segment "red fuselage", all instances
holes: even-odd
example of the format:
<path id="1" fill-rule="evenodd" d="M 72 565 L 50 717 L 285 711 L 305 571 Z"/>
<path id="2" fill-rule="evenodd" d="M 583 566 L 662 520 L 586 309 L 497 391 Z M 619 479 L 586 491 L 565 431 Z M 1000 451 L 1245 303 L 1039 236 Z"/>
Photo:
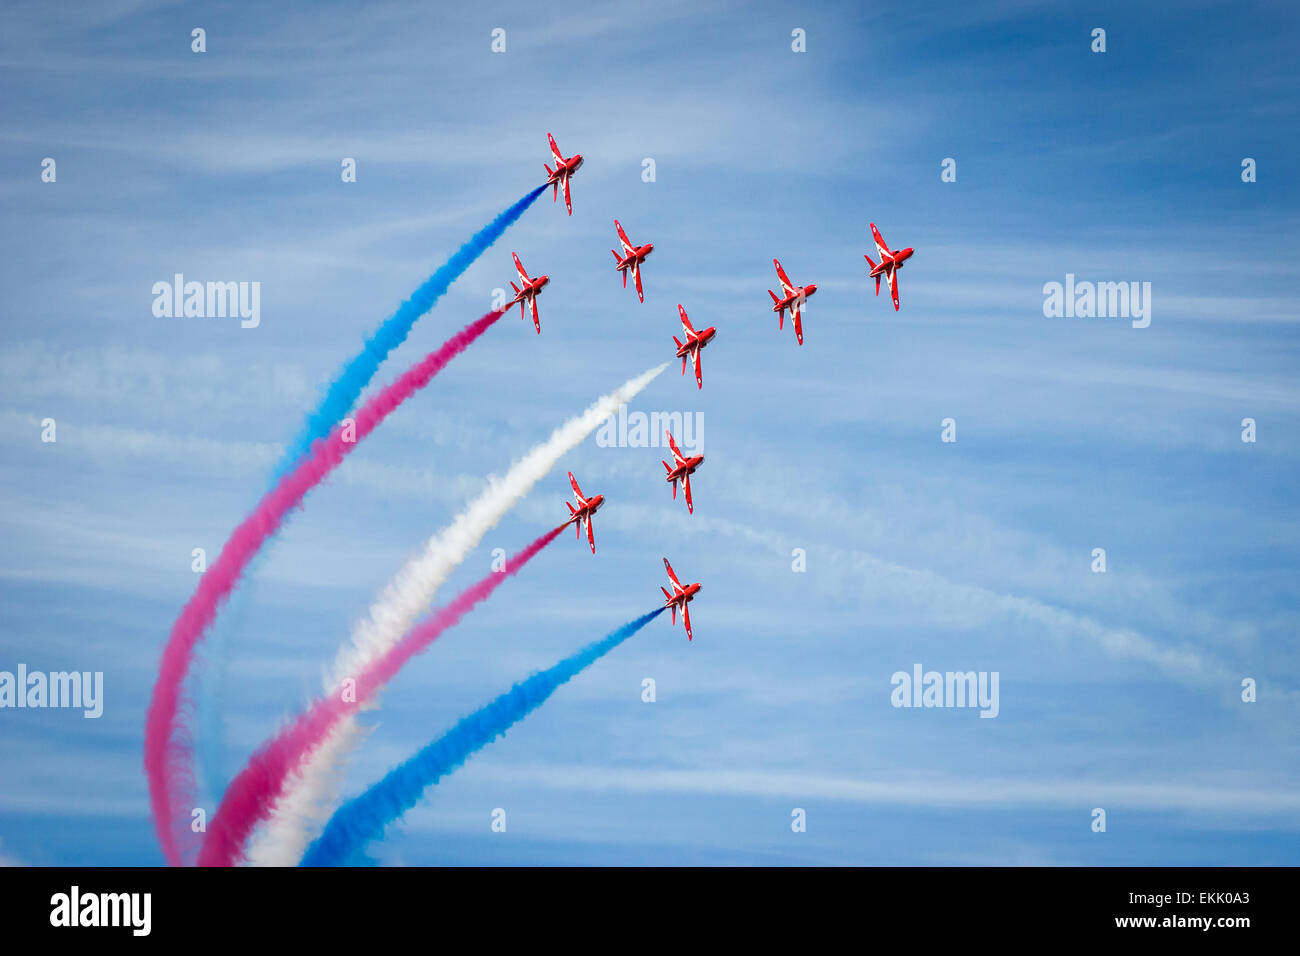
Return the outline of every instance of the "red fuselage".
<path id="1" fill-rule="evenodd" d="M 636 264 L 644 261 L 653 250 L 653 243 L 649 243 L 635 248 L 629 253 L 620 259 L 616 264 L 616 270 L 621 271 L 626 270 Z"/>
<path id="2" fill-rule="evenodd" d="M 681 464 L 669 471 L 666 477 L 666 481 L 670 483 L 683 480 L 690 475 L 694 474 L 695 470 L 703 463 L 704 457 L 701 455 L 692 457 L 687 459 Z"/>
<path id="3" fill-rule="evenodd" d="M 603 494 L 598 494 L 586 500 L 586 505 L 576 508 L 569 521 L 578 521 L 587 520 L 596 513 L 603 503 L 605 499 Z"/>
<path id="4" fill-rule="evenodd" d="M 898 251 L 891 253 L 871 270 L 868 277 L 874 277 L 883 274 L 889 267 L 901 268 L 905 261 L 913 255 L 914 249 L 909 247 Z"/>
<path id="5" fill-rule="evenodd" d="M 549 275 L 541 275 L 524 282 L 522 286 L 511 301 L 506 305 L 512 305 L 518 302 L 522 302 L 539 294 L 542 289 L 549 283 Z"/>
<path id="6" fill-rule="evenodd" d="M 665 607 L 669 607 L 676 606 L 682 608 L 691 601 L 701 588 L 701 584 L 697 582 L 683 587 L 682 591 L 675 593 L 666 600 Z"/>
<path id="7" fill-rule="evenodd" d="M 687 335 L 687 341 L 677 348 L 676 357 L 685 357 L 697 349 L 703 349 L 716 334 L 716 327 L 710 327 L 700 331 L 693 336 Z"/>
<path id="8" fill-rule="evenodd" d="M 816 284 L 807 284 L 809 285 L 794 288 L 785 298 L 779 300 L 773 304 L 772 311 L 780 313 L 784 310 L 789 308 L 798 301 L 805 300 L 810 297 L 816 292 L 817 288 Z"/>
<path id="9" fill-rule="evenodd" d="M 574 174 L 583 163 L 583 157 L 580 153 L 575 155 L 561 162 L 557 161 L 557 166 L 555 170 L 550 173 L 547 184 L 552 184 L 560 182 L 565 178 Z"/>

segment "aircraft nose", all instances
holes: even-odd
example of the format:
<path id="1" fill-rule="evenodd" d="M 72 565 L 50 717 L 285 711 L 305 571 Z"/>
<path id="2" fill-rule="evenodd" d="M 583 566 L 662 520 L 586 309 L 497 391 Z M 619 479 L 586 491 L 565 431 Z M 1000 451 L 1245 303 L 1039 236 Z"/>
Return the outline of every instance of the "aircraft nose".
<path id="1" fill-rule="evenodd" d="M 816 292 L 817 288 L 816 284 L 809 284 L 805 290 L 805 295 L 811 295 Z"/>

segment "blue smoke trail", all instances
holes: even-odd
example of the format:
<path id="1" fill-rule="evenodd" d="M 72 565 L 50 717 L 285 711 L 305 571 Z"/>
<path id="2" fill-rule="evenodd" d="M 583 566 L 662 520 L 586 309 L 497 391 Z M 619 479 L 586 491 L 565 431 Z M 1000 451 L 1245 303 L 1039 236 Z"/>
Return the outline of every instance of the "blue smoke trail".
<path id="1" fill-rule="evenodd" d="M 541 705 L 562 685 L 619 645 L 664 611 L 662 606 L 630 622 L 551 667 L 528 678 L 455 725 L 451 730 L 393 769 L 381 781 L 356 798 L 343 804 L 331 817 L 320 836 L 307 850 L 299 866 L 328 866 L 349 862 L 368 841 L 381 837 L 385 828 L 417 803 L 424 792 Z"/>
<path id="2" fill-rule="evenodd" d="M 467 242 L 396 310 L 365 343 L 363 349 L 340 372 L 330 384 L 325 395 L 288 448 L 275 469 L 272 485 L 290 471 L 316 440 L 324 438 L 337 423 L 345 417 L 387 356 L 404 342 L 416 320 L 431 308 L 457 278 L 513 224 L 544 190 L 546 186 L 539 186 L 517 201 Z"/>

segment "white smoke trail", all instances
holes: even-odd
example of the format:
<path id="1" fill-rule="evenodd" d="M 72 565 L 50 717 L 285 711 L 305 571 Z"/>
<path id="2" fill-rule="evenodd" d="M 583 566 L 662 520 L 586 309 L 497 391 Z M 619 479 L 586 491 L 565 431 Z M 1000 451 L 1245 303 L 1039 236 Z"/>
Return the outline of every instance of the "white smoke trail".
<path id="1" fill-rule="evenodd" d="M 405 564 L 370 608 L 369 617 L 356 625 L 350 640 L 340 648 L 332 669 L 323 682 L 326 693 L 334 693 L 343 679 L 353 677 L 396 644 L 430 605 L 442 584 L 508 511 L 570 451 L 668 367 L 667 362 L 632 379 L 556 429 L 549 438 L 511 466 L 504 478 L 490 478 L 488 486 L 448 527 L 431 538 L 422 553 Z M 291 775 L 271 819 L 250 841 L 248 861 L 255 866 L 296 866 L 314 835 L 323 827 L 337 798 L 342 766 L 360 744 L 366 730 L 352 717 L 347 717 L 308 759 L 298 775 Z"/>

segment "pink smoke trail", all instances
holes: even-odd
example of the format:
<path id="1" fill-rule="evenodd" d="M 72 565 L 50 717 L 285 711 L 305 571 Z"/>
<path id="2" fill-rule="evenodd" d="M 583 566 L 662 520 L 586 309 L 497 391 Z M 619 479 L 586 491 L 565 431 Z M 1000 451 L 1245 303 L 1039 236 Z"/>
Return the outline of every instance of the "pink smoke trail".
<path id="1" fill-rule="evenodd" d="M 269 817 L 287 779 L 342 718 L 355 712 L 411 658 L 460 621 L 467 612 L 489 597 L 506 578 L 519 572 L 528 561 L 568 528 L 566 523 L 550 531 L 507 560 L 504 572 L 493 572 L 464 591 L 426 621 L 409 632 L 385 654 L 361 672 L 351 693 L 318 698 L 307 711 L 258 749 L 228 787 L 210 824 L 197 862 L 201 866 L 228 866 L 243 860 L 244 844 L 255 826 Z"/>
<path id="2" fill-rule="evenodd" d="M 163 653 L 146 720 L 144 757 L 155 829 L 167 863 L 180 866 L 182 859 L 181 839 L 186 840 L 185 853 L 192 852 L 193 832 L 176 817 L 177 809 L 192 807 L 194 783 L 189 735 L 180 716 L 182 687 L 196 647 L 256 553 L 308 491 L 327 477 L 350 451 L 404 401 L 420 389 L 500 318 L 503 312 L 493 310 L 464 328 L 368 401 L 355 415 L 355 429 L 345 432 L 340 425 L 312 445 L 311 453 L 266 493 L 251 514 L 234 530 L 217 558 L 200 579 L 198 587 L 173 626 Z"/>

